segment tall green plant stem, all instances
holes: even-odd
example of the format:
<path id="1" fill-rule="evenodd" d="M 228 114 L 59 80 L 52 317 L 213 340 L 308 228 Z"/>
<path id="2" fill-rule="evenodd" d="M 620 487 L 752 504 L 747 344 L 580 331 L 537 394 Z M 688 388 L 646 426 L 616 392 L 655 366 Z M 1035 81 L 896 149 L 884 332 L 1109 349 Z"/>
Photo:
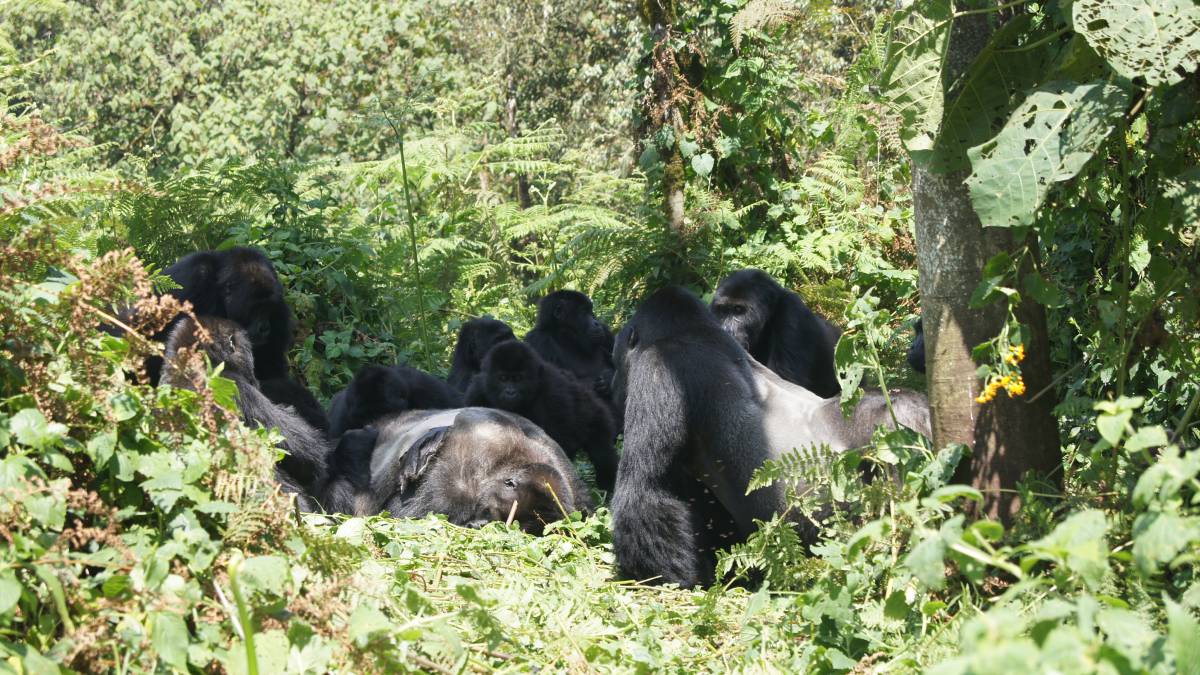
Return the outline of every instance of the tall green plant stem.
<path id="1" fill-rule="evenodd" d="M 417 314 L 418 330 L 421 336 L 421 351 L 427 366 L 430 360 L 429 353 L 429 342 L 424 315 L 425 307 L 415 228 L 415 220 L 411 200 L 406 162 L 404 128 L 398 128 L 391 116 L 384 111 L 384 115 L 393 131 L 397 135 L 402 177 L 402 186 L 404 197 L 410 243 L 410 254 L 413 270 L 419 309 Z"/>

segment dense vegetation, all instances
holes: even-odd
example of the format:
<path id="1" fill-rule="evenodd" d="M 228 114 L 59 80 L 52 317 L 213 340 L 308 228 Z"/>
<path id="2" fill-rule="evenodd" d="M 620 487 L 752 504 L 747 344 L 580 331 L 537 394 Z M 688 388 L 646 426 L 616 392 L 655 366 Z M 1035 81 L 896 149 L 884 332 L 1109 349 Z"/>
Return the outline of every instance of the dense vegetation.
<path id="1" fill-rule="evenodd" d="M 0 1 L 0 655 L 15 672 L 195 670 L 258 672 L 533 670 L 1029 671 L 1200 672 L 1200 120 L 1200 11 L 1189 1 L 968 4 L 926 0 L 894 13 L 890 4 L 752 0 L 661 3 L 406 0 L 402 2 Z M 769 271 L 846 330 L 838 356 L 847 383 L 927 386 L 902 363 L 912 326 L 935 254 L 915 225 L 930 176 L 957 176 L 979 221 L 1012 243 L 970 273 L 952 270 L 974 308 L 1001 317 L 956 381 L 976 383 L 960 399 L 1003 420 L 1009 399 L 1052 405 L 1062 463 L 1012 484 L 1022 508 L 1003 524 L 970 507 L 989 497 L 960 472 L 971 449 L 879 432 L 874 445 L 829 463 L 799 454 L 760 471 L 761 481 L 818 480 L 828 491 L 794 496 L 797 510 L 831 496 L 841 503 L 810 552 L 780 520 L 723 558 L 723 570 L 755 582 L 692 592 L 614 580 L 608 512 L 556 525 L 541 539 L 496 525 L 467 531 L 441 521 L 299 517 L 271 480 L 272 434 L 238 424 L 219 374 L 207 395 L 135 384 L 125 375 L 153 345 L 100 331 L 125 304 L 165 313 L 158 271 L 192 249 L 261 246 L 277 267 L 300 325 L 292 366 L 326 402 L 362 364 L 401 361 L 444 375 L 460 322 L 487 313 L 527 331 L 537 296 L 562 287 L 589 292 L 604 319 L 619 326 L 648 291 L 676 282 L 708 294 L 726 272 L 751 265 Z M 1046 389 L 1019 391 L 1036 355 L 1049 365 Z M 892 467 L 899 480 L 862 483 L 863 463 Z M 1038 345 L 1031 305 L 1046 316 L 1044 353 L 1017 358 Z"/>

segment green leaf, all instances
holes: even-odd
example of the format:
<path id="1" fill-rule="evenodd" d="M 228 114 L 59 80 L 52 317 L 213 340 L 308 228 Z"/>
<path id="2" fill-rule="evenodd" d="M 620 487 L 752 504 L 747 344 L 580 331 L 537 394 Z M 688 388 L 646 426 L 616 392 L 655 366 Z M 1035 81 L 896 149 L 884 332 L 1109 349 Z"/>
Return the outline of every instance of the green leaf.
<path id="1" fill-rule="evenodd" d="M 1105 83 L 1082 84 L 1059 82 L 1046 85 L 1034 91 L 1014 112 L 996 138 L 967 151 L 973 171 L 967 182 L 973 203 L 983 225 L 993 227 L 1030 225 L 1053 183 L 1069 180 L 1079 172 L 1110 133 L 1116 120 L 1123 114 L 1130 95 L 1124 88 Z"/>
<path id="2" fill-rule="evenodd" d="M 245 588 L 279 595 L 283 593 L 289 577 L 289 566 L 286 559 L 281 557 L 268 555 L 249 558 L 243 562 L 239 570 L 239 579 Z"/>
<path id="3" fill-rule="evenodd" d="M 1160 426 L 1140 427 L 1130 438 L 1125 441 L 1125 449 L 1132 452 L 1142 450 L 1148 448 L 1163 447 L 1169 444 L 1169 440 L 1164 429 Z"/>
<path id="4" fill-rule="evenodd" d="M 187 671 L 187 650 L 189 642 L 189 634 L 183 618 L 177 615 L 165 612 L 157 612 L 152 615 L 151 637 L 154 649 L 163 662 L 178 670 Z"/>
<path id="5" fill-rule="evenodd" d="M 1097 428 L 1103 438 L 1112 446 L 1117 446 L 1120 442 L 1128 428 L 1133 413 L 1127 409 L 1113 414 L 1102 414 L 1096 419 Z"/>
<path id="6" fill-rule="evenodd" d="M 1142 572 L 1149 575 L 1155 573 L 1159 567 L 1170 562 L 1194 541 L 1200 540 L 1200 518 L 1185 518 L 1173 513 L 1161 512 L 1152 512 L 1139 515 L 1134 522 L 1133 533 L 1134 542 L 1132 552 L 1139 568 Z"/>
<path id="7" fill-rule="evenodd" d="M 1076 573 L 1090 586 L 1094 587 L 1100 583 L 1108 569 L 1108 548 L 1106 540 L 1107 523 L 1103 512 L 1092 509 L 1075 513 L 1057 526 L 1049 535 L 1027 546 L 1040 557 L 1056 561 Z"/>
<path id="8" fill-rule="evenodd" d="M 948 50 L 953 11 L 950 0 L 926 0 L 917 2 L 897 13 L 881 78 L 884 95 L 903 120 L 901 138 L 910 154 L 931 149 L 943 118 L 944 98 L 942 79 L 942 66 Z"/>
<path id="9" fill-rule="evenodd" d="M 1141 76 L 1152 86 L 1178 83 L 1184 74 L 1195 70 L 1200 62 L 1200 6 L 1193 0 L 1076 0 L 1072 7 L 1074 29 L 1085 37 L 1090 45 L 1122 76 L 1131 79 Z"/>
<path id="10" fill-rule="evenodd" d="M 65 436 L 67 429 L 62 423 L 50 423 L 38 409 L 28 408 L 20 411 L 11 418 L 10 423 L 11 431 L 20 444 L 40 450 L 47 448 Z"/>
<path id="11" fill-rule="evenodd" d="M 1025 289 L 1029 296 L 1039 303 L 1047 307 L 1052 308 L 1059 306 L 1062 302 L 1062 295 L 1057 287 L 1044 280 L 1041 275 L 1034 272 L 1029 272 L 1025 277 Z"/>
<path id="12" fill-rule="evenodd" d="M 0 615 L 8 614 L 15 607 L 21 596 L 22 590 L 22 586 L 11 573 L 7 572 L 0 574 Z"/>
<path id="13" fill-rule="evenodd" d="M 360 604 L 354 611 L 349 620 L 349 637 L 360 645 L 366 644 L 372 634 L 381 631 L 386 630 L 391 626 L 388 618 L 379 610 L 367 604 Z"/>
<path id="14" fill-rule="evenodd" d="M 935 534 L 916 545 L 904 559 L 903 564 L 926 588 L 939 589 L 943 587 L 945 582 L 944 567 L 944 559 L 946 551 L 946 547 L 941 537 Z"/>
<path id="15" fill-rule="evenodd" d="M 708 176 L 712 171 L 714 164 L 714 158 L 708 153 L 696 155 L 691 158 L 691 165 L 696 174 L 701 177 Z"/>
<path id="16" fill-rule="evenodd" d="M 1200 638 L 1200 623 L 1190 611 L 1178 605 L 1169 598 L 1164 598 L 1167 611 L 1168 625 L 1168 631 L 1167 642 L 1174 654 L 1176 668 L 1179 675 L 1200 675 Z"/>

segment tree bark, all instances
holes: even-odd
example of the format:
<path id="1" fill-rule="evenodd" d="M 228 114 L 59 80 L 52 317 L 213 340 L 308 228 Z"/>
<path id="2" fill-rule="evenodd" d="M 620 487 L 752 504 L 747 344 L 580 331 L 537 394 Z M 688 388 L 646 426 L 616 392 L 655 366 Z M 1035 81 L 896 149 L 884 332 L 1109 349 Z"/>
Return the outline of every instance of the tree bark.
<path id="1" fill-rule="evenodd" d="M 673 101 L 677 77 L 681 77 L 674 58 L 668 58 L 659 51 L 671 49 L 668 39 L 675 16 L 675 6 L 671 0 L 645 0 L 642 8 L 644 19 L 650 27 L 655 45 L 650 61 L 651 89 L 652 94 L 650 109 L 645 111 L 647 119 L 652 121 L 655 129 L 672 127 L 674 139 L 663 160 L 665 165 L 662 181 L 664 215 L 669 229 L 677 235 L 683 234 L 685 205 L 685 174 L 679 142 L 683 132 Z"/>
<path id="2" fill-rule="evenodd" d="M 1062 458 L 1056 421 L 1052 412 L 1054 396 L 1042 392 L 1051 382 L 1048 339 L 1044 307 L 1023 296 L 1017 317 L 1030 328 L 1031 337 L 1021 369 L 1028 389 L 1024 397 L 1010 399 L 1003 393 L 987 405 L 974 401 L 983 385 L 974 374 L 976 367 L 971 355 L 973 347 L 998 335 L 1005 320 L 1004 308 L 996 304 L 977 310 L 969 308 L 970 299 L 981 278 L 984 265 L 994 255 L 1014 248 L 1011 230 L 983 227 L 970 201 L 965 171 L 937 174 L 914 165 L 913 188 L 916 237 L 934 443 L 936 447 L 959 442 L 972 448 L 972 455 L 959 465 L 955 481 L 971 484 L 985 494 L 982 515 L 1008 522 L 1021 504 L 1014 491 L 1018 481 L 1028 469 L 1060 474 Z M 985 16 L 960 17 L 953 27 L 943 82 L 954 82 L 986 44 L 992 29 Z"/>

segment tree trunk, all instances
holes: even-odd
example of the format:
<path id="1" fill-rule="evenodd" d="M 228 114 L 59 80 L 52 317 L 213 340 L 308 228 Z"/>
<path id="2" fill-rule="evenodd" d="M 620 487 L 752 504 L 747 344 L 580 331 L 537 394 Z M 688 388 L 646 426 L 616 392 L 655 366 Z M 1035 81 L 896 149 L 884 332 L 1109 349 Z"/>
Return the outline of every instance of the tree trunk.
<path id="1" fill-rule="evenodd" d="M 646 0 L 643 5 L 643 17 L 649 26 L 655 43 L 651 57 L 651 104 L 645 115 L 655 130 L 671 126 L 674 140 L 663 159 L 665 166 L 662 182 L 664 215 L 669 229 L 676 234 L 683 234 L 685 200 L 684 196 L 685 180 L 683 161 L 679 143 L 683 132 L 678 113 L 672 103 L 677 78 L 681 77 L 674 58 L 668 58 L 661 50 L 670 50 L 669 37 L 675 14 L 674 3 L 670 0 Z"/>
<path id="2" fill-rule="evenodd" d="M 1002 306 L 992 305 L 979 310 L 969 308 L 970 299 L 981 278 L 984 265 L 993 255 L 1015 248 L 1009 229 L 984 229 L 972 205 L 964 180 L 968 172 L 935 174 L 914 165 L 913 176 L 914 213 L 933 431 L 935 447 L 960 442 L 972 448 L 973 454 L 959 466 L 955 481 L 971 484 L 986 495 L 981 515 L 1008 522 L 1020 505 L 1014 490 L 1024 471 L 1060 472 L 1062 458 L 1056 421 L 1052 413 L 1053 397 L 1047 393 L 1037 397 L 1051 382 L 1048 340 L 1044 308 L 1023 296 L 1017 317 L 1030 328 L 1031 338 L 1022 367 L 1028 393 L 1023 397 L 1010 399 L 1003 393 L 990 403 L 980 405 L 974 400 L 982 388 L 971 353 L 973 347 L 998 335 L 1006 318 Z M 958 18 L 953 29 L 943 81 L 954 82 L 985 45 L 992 29 L 985 16 Z"/>
<path id="3" fill-rule="evenodd" d="M 507 78 L 507 97 L 505 107 L 506 130 L 510 138 L 517 138 L 519 131 L 516 114 L 518 100 L 515 79 L 510 73 Z M 522 173 L 517 175 L 517 195 L 521 209 L 527 209 L 531 204 L 530 186 L 527 175 Z"/>

